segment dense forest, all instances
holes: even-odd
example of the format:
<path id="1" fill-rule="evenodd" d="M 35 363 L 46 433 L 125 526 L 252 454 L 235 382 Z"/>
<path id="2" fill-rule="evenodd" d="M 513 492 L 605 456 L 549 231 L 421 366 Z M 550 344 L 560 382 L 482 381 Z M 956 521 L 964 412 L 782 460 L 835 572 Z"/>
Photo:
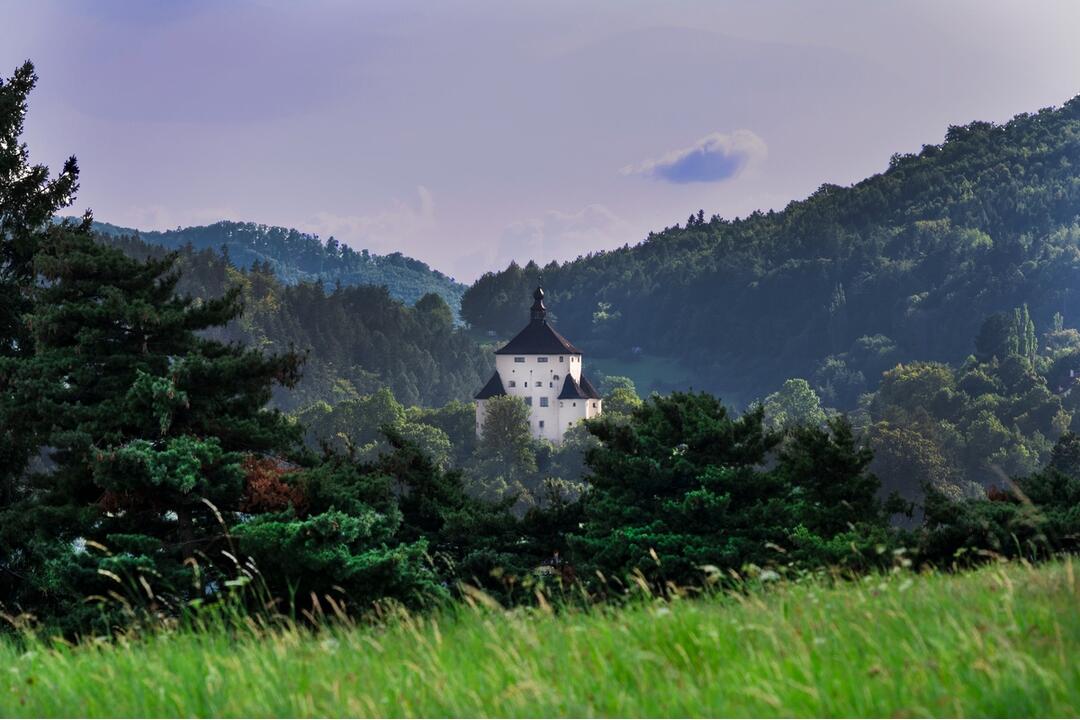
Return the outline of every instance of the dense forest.
<path id="1" fill-rule="evenodd" d="M 456 318 L 465 286 L 420 261 L 397 252 L 386 255 L 371 254 L 367 249 L 356 251 L 332 237 L 323 242 L 318 236 L 287 228 L 244 222 L 221 221 L 207 226 L 179 228 L 165 231 L 141 231 L 96 221 L 91 226 L 96 234 L 113 237 L 136 236 L 151 244 L 174 250 L 195 250 L 214 249 L 223 251 L 238 268 L 249 268 L 256 264 L 271 270 L 281 282 L 289 285 L 320 280 L 327 284 L 385 286 L 392 297 L 411 306 L 428 293 L 436 293 L 452 308 Z"/>
<path id="2" fill-rule="evenodd" d="M 206 336 L 275 353 L 294 349 L 306 355 L 303 378 L 290 392 L 276 391 L 274 397 L 275 406 L 290 411 L 319 401 L 333 403 L 357 398 L 388 387 L 398 399 L 410 405 L 440 406 L 472 395 L 490 372 L 491 358 L 455 324 L 453 311 L 438 293 L 426 293 L 410 307 L 393 297 L 386 286 L 325 284 L 320 280 L 289 285 L 281 280 L 268 261 L 255 260 L 248 268 L 235 265 L 232 253 L 223 254 L 216 248 L 196 249 L 188 244 L 176 251 L 175 265 L 181 276 L 176 291 L 203 300 L 221 297 L 232 288 L 240 288 L 243 312 L 224 327 L 207 329 Z M 138 236 L 102 235 L 95 232 L 97 239 L 137 259 L 164 259 L 169 251 Z"/>
<path id="3" fill-rule="evenodd" d="M 972 341 L 985 317 L 1026 304 L 1037 326 L 1048 329 L 1056 312 L 1072 324 L 1080 314 L 1080 223 L 1080 98 L 1059 108 L 1020 115 L 1002 126 L 983 121 L 949 128 L 943 144 L 924 146 L 920 153 L 892 156 L 886 171 L 849 187 L 827 185 L 781 211 L 760 212 L 732 221 L 695 212 L 685 223 L 652 234 L 640 244 L 541 268 L 532 264 L 485 275 L 465 292 L 461 315 L 473 327 L 503 335 L 513 332 L 528 306 L 528 293 L 541 273 L 561 331 L 580 342 L 589 355 L 631 358 L 640 353 L 677 359 L 689 371 L 692 386 L 721 394 L 728 400 L 742 405 L 775 389 L 787 378 L 837 372 L 855 378 L 855 386 L 833 400 L 843 409 L 852 409 L 858 393 L 874 389 L 881 370 L 877 348 L 890 347 L 890 363 L 913 360 L 960 362 L 973 351 Z"/>
<path id="4" fill-rule="evenodd" d="M 850 398 L 858 407 L 847 415 L 875 452 L 871 468 L 887 489 L 920 503 L 927 487 L 954 498 L 983 496 L 1009 486 L 1012 477 L 1031 474 L 1050 462 L 1056 441 L 1080 430 L 1080 331 L 1066 327 L 1060 313 L 1044 332 L 1038 332 L 1026 305 L 985 318 L 972 343 L 975 351 L 960 362 L 951 364 L 929 361 L 895 363 L 896 346 L 879 338 L 859 344 L 865 366 L 875 368 L 876 391 Z M 866 381 L 841 372 L 815 378 L 818 389 L 805 379 L 791 379 L 765 398 L 763 406 L 768 424 L 778 430 L 801 425 L 824 426 L 837 411 L 829 405 Z"/>

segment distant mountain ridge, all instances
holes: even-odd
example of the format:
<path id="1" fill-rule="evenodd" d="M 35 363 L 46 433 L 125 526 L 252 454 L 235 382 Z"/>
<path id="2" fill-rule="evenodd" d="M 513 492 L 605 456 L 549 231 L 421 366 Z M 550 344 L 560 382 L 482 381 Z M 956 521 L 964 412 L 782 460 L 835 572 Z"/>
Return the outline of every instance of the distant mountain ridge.
<path id="1" fill-rule="evenodd" d="M 109 237 L 137 236 L 148 243 L 176 250 L 189 245 L 196 250 L 225 248 L 231 261 L 239 267 L 250 268 L 255 262 L 268 263 L 281 281 L 289 285 L 320 280 L 328 284 L 385 286 L 393 297 L 411 306 L 427 293 L 433 292 L 441 296 L 458 317 L 465 286 L 422 262 L 398 252 L 379 256 L 366 250 L 356 251 L 331 237 L 324 243 L 318 236 L 293 229 L 248 222 L 220 221 L 211 225 L 180 228 L 164 231 L 146 231 L 95 221 L 93 227 L 95 232 Z"/>
<path id="2" fill-rule="evenodd" d="M 286 284 L 277 277 L 268 261 L 257 261 L 247 268 L 225 257 L 218 247 L 199 249 L 188 243 L 175 250 L 128 233 L 98 233 L 97 240 L 136 260 L 161 260 L 171 253 L 177 254 L 172 268 L 180 274 L 175 290 L 180 295 L 203 299 L 218 298 L 233 287 L 239 291 L 244 311 L 225 326 L 203 331 L 205 336 L 271 353 L 296 350 L 307 354 L 300 383 L 292 388 L 276 388 L 272 405 L 284 411 L 294 411 L 321 402 L 332 404 L 365 396 L 387 387 L 404 404 L 437 407 L 471 397 L 491 371 L 491 357 L 455 319 L 450 305 L 432 291 L 411 306 L 392 296 L 385 285 L 360 284 L 325 287 L 309 282 Z"/>

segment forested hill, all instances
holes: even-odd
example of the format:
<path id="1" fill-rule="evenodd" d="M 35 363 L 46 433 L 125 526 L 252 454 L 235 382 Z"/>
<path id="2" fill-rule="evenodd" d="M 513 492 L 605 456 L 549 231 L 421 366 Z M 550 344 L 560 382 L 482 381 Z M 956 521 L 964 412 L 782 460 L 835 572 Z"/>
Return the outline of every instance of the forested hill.
<path id="1" fill-rule="evenodd" d="M 390 296 L 386 288 L 368 285 L 329 287 L 320 281 L 285 284 L 276 275 L 269 261 L 255 261 L 248 267 L 240 267 L 213 248 L 198 250 L 186 245 L 178 250 L 177 267 L 181 274 L 178 293 L 198 298 L 220 297 L 231 285 L 242 288 L 244 312 L 225 327 L 208 331 L 212 337 L 273 353 L 296 350 L 307 354 L 301 382 L 295 389 L 275 391 L 274 406 L 293 411 L 319 401 L 334 403 L 358 398 L 388 387 L 398 399 L 410 405 L 438 406 L 470 397 L 491 373 L 492 358 L 455 324 L 451 307 L 433 292 L 422 297 L 411 307 Z M 164 247 L 135 236 L 98 234 L 98 239 L 137 259 L 162 258 L 169 252 Z"/>
<path id="2" fill-rule="evenodd" d="M 210 225 L 163 231 L 142 231 L 100 222 L 94 222 L 94 232 L 109 236 L 139 236 L 146 242 L 175 250 L 189 245 L 196 250 L 226 248 L 232 263 L 246 269 L 256 262 L 268 264 L 280 281 L 291 285 L 307 281 L 321 280 L 328 284 L 385 286 L 392 297 L 411 305 L 430 291 L 440 295 L 457 314 L 465 286 L 420 261 L 397 252 L 386 255 L 376 255 L 364 250 L 356 251 L 331 237 L 324 243 L 318 236 L 286 228 L 246 222 L 221 221 Z"/>
<path id="3" fill-rule="evenodd" d="M 1080 96 L 1057 108 L 1021 115 L 1003 125 L 981 122 L 948 128 L 944 144 L 925 146 L 919 154 L 893 155 L 885 171 L 849 187 L 825 185 L 809 197 L 783 209 L 732 221 L 697 213 L 684 225 L 653 233 L 641 244 L 542 268 L 544 284 L 560 330 L 594 356 L 632 357 L 635 352 L 676 358 L 685 364 L 695 387 L 718 392 L 737 402 L 761 396 L 790 376 L 811 377 L 820 389 L 846 385 L 843 395 L 853 397 L 879 376 L 882 359 L 961 359 L 973 351 L 972 342 L 985 316 L 1027 303 L 1041 333 L 1058 311 L 1071 323 L 1080 315 Z M 472 326 L 505 335 L 514 331 L 527 311 L 530 291 L 542 269 L 532 264 L 482 276 L 464 295 L 461 315 Z"/>

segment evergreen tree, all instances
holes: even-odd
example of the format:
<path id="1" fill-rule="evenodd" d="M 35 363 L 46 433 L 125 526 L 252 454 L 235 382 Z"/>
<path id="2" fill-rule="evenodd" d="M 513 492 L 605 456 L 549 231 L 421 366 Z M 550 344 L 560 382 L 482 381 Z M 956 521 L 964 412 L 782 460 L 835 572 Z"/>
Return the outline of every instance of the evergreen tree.
<path id="1" fill-rule="evenodd" d="M 109 582 L 99 569 L 119 577 L 155 580 L 155 597 L 181 599 L 191 590 L 189 557 L 204 557 L 203 578 L 212 577 L 245 500 L 244 459 L 265 454 L 290 452 L 299 440 L 298 430 L 279 413 L 264 410 L 274 384 L 292 385 L 298 379 L 300 358 L 292 353 L 273 357 L 199 337 L 199 331 L 226 323 L 240 311 L 237 292 L 199 304 L 174 295 L 178 275 L 171 271 L 173 257 L 140 263 L 95 242 L 86 227 L 53 226 L 34 258 L 34 271 L 41 280 L 28 321 L 35 352 L 31 357 L 4 361 L 0 373 L 7 378 L 7 392 L 0 399 L 0 426 L 18 425 L 49 451 L 50 467 L 32 476 L 25 498 L 6 510 L 0 522 L 5 547 L 18 547 L 13 563 L 22 580 L 9 600 L 67 612 L 89 594 L 107 594 Z M 80 550 L 86 545 L 104 548 L 105 555 Z"/>
<path id="2" fill-rule="evenodd" d="M 867 523 L 883 527 L 888 522 L 888 510 L 900 510 L 904 508 L 894 500 L 888 508 L 877 498 L 881 483 L 870 470 L 874 455 L 871 449 L 857 437 L 849 420 L 844 415 L 827 420 L 825 427 L 815 424 L 794 428 L 779 454 L 777 471 L 787 478 L 794 491 L 795 502 L 799 505 L 795 510 L 802 526 L 812 533 L 822 537 L 831 537 Z"/>
<path id="3" fill-rule="evenodd" d="M 717 399 L 706 394 L 674 393 L 668 397 L 652 396 L 628 419 L 602 416 L 587 423 L 602 444 L 588 453 L 590 487 L 584 497 L 584 530 L 570 539 L 577 557 L 607 577 L 621 579 L 638 572 L 657 589 L 665 592 L 665 583 L 700 585 L 706 569 L 742 571 L 746 566 L 796 561 L 806 567 L 875 562 L 876 546 L 893 542 L 886 523 L 896 504 L 885 507 L 875 498 L 880 485 L 868 468 L 873 455 L 858 441 L 846 419 L 834 419 L 824 428 L 814 425 L 793 429 L 773 468 L 768 467 L 782 435 L 767 428 L 761 406 L 733 419 Z"/>
<path id="4" fill-rule="evenodd" d="M 583 531 L 572 539 L 576 557 L 610 578 L 623 579 L 637 569 L 660 588 L 665 580 L 685 584 L 700 584 L 704 565 L 738 569 L 746 562 L 764 563 L 768 557 L 767 543 L 784 543 L 788 514 L 781 477 L 764 471 L 766 456 L 776 445 L 780 438 L 765 429 L 760 407 L 734 419 L 717 399 L 705 394 L 675 394 L 649 397 L 628 422 L 603 415 L 587 424 L 602 445 L 587 454 L 591 485 L 583 500 L 586 520 Z"/>
<path id="5" fill-rule="evenodd" d="M 74 157 L 67 159 L 59 176 L 50 180 L 48 168 L 42 165 L 31 165 L 27 147 L 21 140 L 27 108 L 27 99 L 37 80 L 32 63 L 26 62 L 6 81 L 0 78 L 0 356 L 27 355 L 31 350 L 23 317 L 30 307 L 29 290 L 33 283 L 32 259 L 55 213 L 70 204 L 78 185 L 78 168 Z"/>
<path id="6" fill-rule="evenodd" d="M 1022 326 L 1024 347 L 1022 354 L 1030 360 L 1034 362 L 1038 352 L 1038 345 L 1035 325 L 1030 315 L 1027 303 L 1023 304 L 1022 319 Z"/>
<path id="7" fill-rule="evenodd" d="M 334 453 L 313 467 L 292 473 L 288 480 L 297 490 L 294 502 L 280 503 L 236 526 L 234 534 L 240 551 L 252 559 L 269 586 L 282 600 L 285 592 L 290 593 L 289 602 L 309 606 L 312 598 L 335 597 L 337 602 L 361 609 L 377 600 L 392 596 L 416 608 L 448 596 L 447 590 L 439 582 L 430 558 L 428 538 L 414 535 L 402 542 L 404 518 L 396 496 L 409 483 L 397 480 L 388 470 L 401 471 L 400 465 L 384 457 L 379 463 L 359 461 L 350 454 Z"/>
<path id="8" fill-rule="evenodd" d="M 361 460 L 349 454 L 333 453 L 312 468 L 298 471 L 293 481 L 303 499 L 276 513 L 261 514 L 236 527 L 240 550 L 253 557 L 274 589 L 290 588 L 298 598 L 331 593 L 360 605 L 389 596 L 418 607 L 447 598 L 459 581 L 501 589 L 492 572 L 501 569 L 508 575 L 526 573 L 538 560 L 541 553 L 521 532 L 505 504 L 489 504 L 466 495 L 461 472 L 440 469 L 421 449 L 393 427 L 387 426 L 384 433 L 390 450 L 373 459 Z"/>
<path id="9" fill-rule="evenodd" d="M 0 359 L 26 357 L 34 351 L 24 316 L 31 310 L 31 292 L 34 284 L 33 255 L 44 241 L 53 216 L 71 203 L 78 181 L 78 168 L 74 157 L 68 159 L 58 177 L 50 178 L 48 168 L 30 163 L 28 149 L 21 139 L 29 94 L 38 80 L 32 64 L 26 61 L 7 81 L 0 77 Z M 18 424 L 0 422 L 0 508 L 14 501 L 20 490 L 18 483 L 32 451 L 32 441 L 21 432 Z M 7 392 L 8 380 L 4 372 L 0 370 L 0 396 Z"/>

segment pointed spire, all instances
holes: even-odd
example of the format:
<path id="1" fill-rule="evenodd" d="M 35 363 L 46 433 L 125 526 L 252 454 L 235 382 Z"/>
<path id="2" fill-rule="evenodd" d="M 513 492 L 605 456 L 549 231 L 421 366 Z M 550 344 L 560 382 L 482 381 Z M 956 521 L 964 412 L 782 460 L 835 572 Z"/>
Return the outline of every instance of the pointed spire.
<path id="1" fill-rule="evenodd" d="M 531 320 L 522 331 L 501 348 L 494 353 L 498 355 L 526 355 L 535 354 L 539 355 L 560 354 L 580 355 L 581 351 L 575 347 L 552 327 L 547 318 L 547 308 L 544 302 L 545 294 L 541 284 L 533 293 L 534 302 L 531 308 Z"/>
<path id="2" fill-rule="evenodd" d="M 544 294 L 542 287 L 538 286 L 533 294 L 534 302 L 531 308 L 531 320 L 545 320 L 547 309 L 543 302 Z"/>

